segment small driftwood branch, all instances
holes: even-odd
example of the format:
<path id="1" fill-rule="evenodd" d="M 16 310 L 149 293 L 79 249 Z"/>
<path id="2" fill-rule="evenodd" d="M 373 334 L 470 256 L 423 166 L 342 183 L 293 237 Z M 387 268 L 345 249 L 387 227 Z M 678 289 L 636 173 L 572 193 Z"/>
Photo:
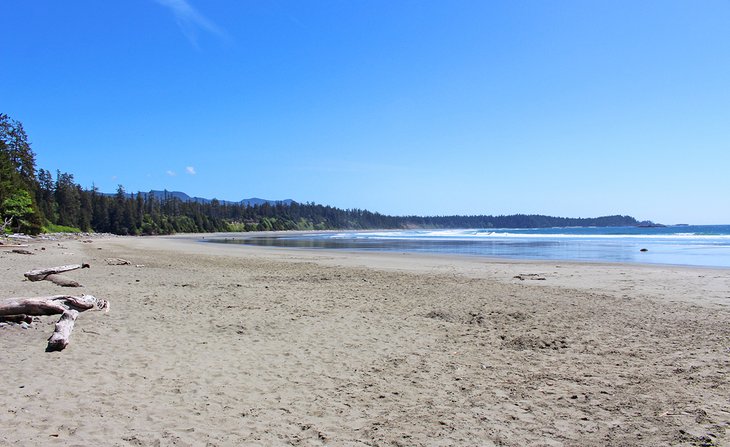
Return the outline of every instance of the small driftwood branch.
<path id="1" fill-rule="evenodd" d="M 68 345 L 71 333 L 73 329 L 76 320 L 79 314 L 76 310 L 71 309 L 63 312 L 62 316 L 55 325 L 54 333 L 49 337 L 46 351 L 59 351 L 64 349 Z"/>
<path id="2" fill-rule="evenodd" d="M 23 275 L 31 281 L 39 281 L 47 279 L 48 276 L 78 269 L 86 268 L 90 268 L 90 264 L 83 263 L 81 264 L 73 264 L 60 266 L 41 269 L 36 269 L 28 271 Z"/>
<path id="3" fill-rule="evenodd" d="M 68 277 L 58 274 L 52 274 L 45 277 L 45 280 L 52 282 L 57 285 L 64 287 L 82 287 L 82 285 L 76 281 Z"/>
<path id="4" fill-rule="evenodd" d="M 131 265 L 131 262 L 127 260 L 119 258 L 108 258 L 104 260 L 106 261 L 108 265 Z"/>
<path id="5" fill-rule="evenodd" d="M 8 218 L 4 218 L 4 222 L 1 224 L 0 225 L 0 233 L 3 234 L 4 234 L 6 228 L 10 226 L 11 226 L 12 222 L 13 216 L 12 216 Z"/>

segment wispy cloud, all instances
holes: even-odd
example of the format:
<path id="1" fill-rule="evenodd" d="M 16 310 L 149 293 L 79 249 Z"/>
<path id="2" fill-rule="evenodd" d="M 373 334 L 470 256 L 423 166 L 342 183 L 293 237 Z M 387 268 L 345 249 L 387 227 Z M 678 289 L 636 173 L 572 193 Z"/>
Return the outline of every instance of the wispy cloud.
<path id="1" fill-rule="evenodd" d="M 191 175 L 196 175 L 196 171 L 194 167 L 190 166 L 186 167 L 186 172 Z"/>
<path id="2" fill-rule="evenodd" d="M 180 29 L 194 47 L 198 48 L 198 31 L 202 30 L 223 39 L 227 39 L 224 31 L 214 23 L 205 17 L 199 12 L 186 0 L 154 0 L 159 4 L 169 9 L 173 14 Z"/>
<path id="3" fill-rule="evenodd" d="M 175 172 L 171 170 L 167 170 L 166 173 L 167 175 L 172 177 L 177 175 L 176 174 Z"/>

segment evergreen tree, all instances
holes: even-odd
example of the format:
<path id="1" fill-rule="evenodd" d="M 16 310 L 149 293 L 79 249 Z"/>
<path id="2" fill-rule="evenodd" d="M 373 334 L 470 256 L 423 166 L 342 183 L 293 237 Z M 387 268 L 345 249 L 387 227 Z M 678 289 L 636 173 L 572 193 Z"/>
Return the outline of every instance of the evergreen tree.
<path id="1" fill-rule="evenodd" d="M 57 172 L 56 186 L 54 194 L 57 207 L 57 212 L 58 218 L 56 223 L 60 225 L 72 227 L 79 227 L 81 220 L 81 199 L 78 186 L 74 183 L 74 179 L 72 174 Z"/>
<path id="2" fill-rule="evenodd" d="M 22 181 L 26 183 L 29 188 L 35 183 L 35 155 L 31 149 L 27 135 L 21 123 L 11 119 L 6 114 L 0 114 L 0 138 L 5 144 L 7 153 Z"/>
<path id="3" fill-rule="evenodd" d="M 55 210 L 56 206 L 54 195 L 55 188 L 53 178 L 50 172 L 44 169 L 39 169 L 38 174 L 38 189 L 36 197 L 39 209 L 43 217 L 49 221 L 55 222 L 57 218 Z"/>
<path id="4" fill-rule="evenodd" d="M 24 213 L 15 230 L 35 234 L 40 232 L 42 219 L 41 214 L 35 202 L 37 187 L 35 175 L 35 156 L 28 142 L 26 133 L 21 123 L 11 119 L 6 114 L 0 114 L 0 212 L 4 215 L 15 213 L 21 208 L 30 212 Z M 30 202 L 26 209 L 25 202 L 29 196 Z"/>
<path id="5" fill-rule="evenodd" d="M 94 231 L 101 232 L 111 232 L 112 230 L 110 225 L 109 206 L 109 198 L 99 193 L 96 187 L 93 187 L 90 193 L 92 212 L 91 226 Z"/>

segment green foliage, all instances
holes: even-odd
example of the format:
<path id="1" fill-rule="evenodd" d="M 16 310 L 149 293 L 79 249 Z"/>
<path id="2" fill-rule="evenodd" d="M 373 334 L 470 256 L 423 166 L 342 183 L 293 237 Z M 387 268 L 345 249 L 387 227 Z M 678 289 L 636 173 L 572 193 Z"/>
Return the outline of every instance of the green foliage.
<path id="1" fill-rule="evenodd" d="M 46 225 L 42 229 L 44 233 L 80 233 L 82 232 L 80 228 L 73 227 L 53 224 L 50 223 Z"/>
<path id="2" fill-rule="evenodd" d="M 21 123 L 11 119 L 6 114 L 0 114 L 0 213 L 5 217 L 13 217 L 13 230 L 34 234 L 39 233 L 42 216 L 34 200 L 38 187 L 35 171 L 35 156 L 27 140 L 27 136 Z"/>
<path id="3" fill-rule="evenodd" d="M 224 231 L 233 232 L 244 232 L 248 231 L 246 223 L 242 222 L 228 222 L 228 228 Z"/>
<path id="4" fill-rule="evenodd" d="M 11 196 L 3 201 L 2 206 L 5 217 L 14 217 L 19 219 L 24 217 L 33 212 L 32 204 L 32 200 L 29 193 L 24 190 L 19 190 Z"/>
<path id="5" fill-rule="evenodd" d="M 34 219 L 35 212 L 30 194 L 25 190 L 20 190 L 16 191 L 13 195 L 4 200 L 0 206 L 2 210 L 3 218 L 11 218 L 12 222 L 9 229 L 19 232 L 29 232 L 36 233 L 35 228 L 37 223 Z"/>

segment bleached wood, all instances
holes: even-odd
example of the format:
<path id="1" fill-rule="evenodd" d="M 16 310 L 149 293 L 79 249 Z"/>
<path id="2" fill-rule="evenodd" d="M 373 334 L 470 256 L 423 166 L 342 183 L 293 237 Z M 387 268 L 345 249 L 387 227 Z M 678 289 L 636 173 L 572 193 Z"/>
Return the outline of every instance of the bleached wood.
<path id="1" fill-rule="evenodd" d="M 31 281 L 40 281 L 45 279 L 49 275 L 56 274 L 78 269 L 85 268 L 90 268 L 89 264 L 84 263 L 82 264 L 73 264 L 47 268 L 30 270 L 23 275 Z"/>
<path id="2" fill-rule="evenodd" d="M 61 318 L 56 323 L 54 332 L 49 339 L 47 351 L 63 350 L 68 344 L 71 332 L 74 326 L 75 321 L 80 312 L 92 309 L 109 311 L 109 302 L 90 295 L 75 296 L 67 295 L 56 295 L 44 297 L 27 297 L 11 298 L 0 301 L 0 316 L 7 315 L 46 315 L 61 314 Z"/>
<path id="3" fill-rule="evenodd" d="M 4 218 L 4 222 L 1 224 L 0 225 L 0 233 L 3 234 L 5 233 L 5 229 L 11 225 L 13 217 L 12 216 L 8 218 Z"/>
<path id="4" fill-rule="evenodd" d="M 48 342 L 47 351 L 54 351 L 63 350 L 68 345 L 71 333 L 74 327 L 75 321 L 79 314 L 76 310 L 71 309 L 63 312 L 62 316 L 55 325 L 54 333 L 49 337 Z"/>
<path id="5" fill-rule="evenodd" d="M 82 285 L 76 281 L 63 275 L 57 274 L 52 274 L 45 277 L 45 280 L 52 282 L 57 285 L 64 287 L 82 287 Z"/>
<path id="6" fill-rule="evenodd" d="M 54 295 L 56 296 L 36 297 L 24 297 L 10 298 L 0 301 L 0 315 L 15 315 L 19 314 L 36 315 L 48 315 L 61 314 L 67 310 L 72 310 L 83 311 L 92 309 L 109 311 L 109 301 L 97 298 L 91 295 L 73 296 L 69 295 Z"/>

